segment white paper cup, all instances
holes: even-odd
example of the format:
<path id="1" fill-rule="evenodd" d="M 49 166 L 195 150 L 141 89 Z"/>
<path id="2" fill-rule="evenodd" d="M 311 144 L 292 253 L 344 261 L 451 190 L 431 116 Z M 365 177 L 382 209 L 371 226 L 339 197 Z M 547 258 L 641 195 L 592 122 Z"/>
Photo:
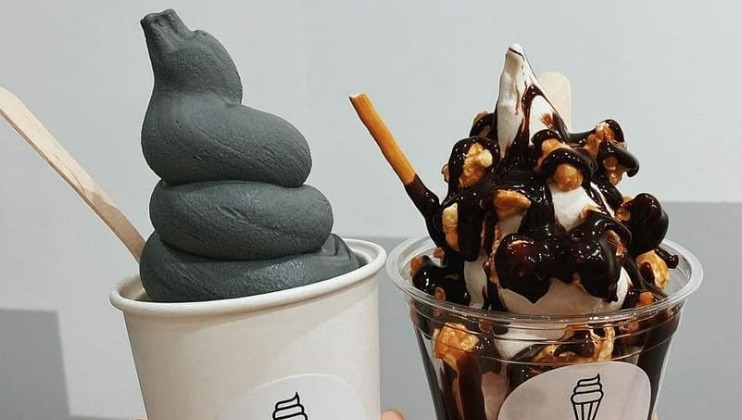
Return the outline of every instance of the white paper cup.
<path id="1" fill-rule="evenodd" d="M 138 277 L 123 280 L 111 294 L 111 303 L 124 313 L 134 360 L 149 420 L 239 420 L 249 419 L 334 420 L 338 419 L 379 420 L 380 410 L 377 274 L 386 259 L 386 252 L 379 245 L 359 240 L 346 240 L 364 265 L 353 272 L 311 285 L 267 294 L 235 299 L 187 303 L 157 303 L 148 301 Z"/>

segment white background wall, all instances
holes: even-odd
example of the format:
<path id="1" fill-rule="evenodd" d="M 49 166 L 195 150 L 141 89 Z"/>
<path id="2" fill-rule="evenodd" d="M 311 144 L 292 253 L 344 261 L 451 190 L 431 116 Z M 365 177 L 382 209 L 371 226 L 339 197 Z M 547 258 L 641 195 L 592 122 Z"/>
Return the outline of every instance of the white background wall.
<path id="1" fill-rule="evenodd" d="M 454 141 L 466 136 L 473 114 L 493 107 L 504 51 L 512 41 L 523 44 L 537 71 L 559 69 L 573 81 L 573 126 L 580 131 L 609 116 L 623 125 L 630 147 L 644 165 L 638 176 L 623 185 L 625 194 L 647 190 L 667 201 L 742 202 L 742 188 L 735 186 L 742 149 L 739 140 L 738 96 L 742 93 L 742 53 L 736 45 L 742 37 L 742 3 L 717 0 L 662 2 L 601 2 L 581 0 L 515 2 L 418 0 L 212 1 L 16 1 L 2 0 L 0 7 L 0 84 L 16 93 L 109 192 L 143 232 L 151 232 L 146 205 L 156 179 L 145 164 L 139 149 L 139 130 L 153 82 L 139 20 L 146 13 L 173 6 L 190 27 L 206 29 L 222 41 L 234 58 L 245 84 L 245 103 L 286 117 L 305 133 L 313 150 L 314 166 L 309 182 L 324 191 L 335 207 L 335 231 L 347 236 L 409 236 L 425 230 L 397 180 L 354 115 L 346 96 L 363 89 L 369 93 L 428 186 L 443 192 L 439 171 Z M 71 411 L 79 416 L 130 417 L 143 413 L 121 318 L 107 303 L 107 294 L 117 280 L 136 271 L 136 264 L 86 207 L 10 128 L 0 123 L 0 308 L 58 310 Z"/>

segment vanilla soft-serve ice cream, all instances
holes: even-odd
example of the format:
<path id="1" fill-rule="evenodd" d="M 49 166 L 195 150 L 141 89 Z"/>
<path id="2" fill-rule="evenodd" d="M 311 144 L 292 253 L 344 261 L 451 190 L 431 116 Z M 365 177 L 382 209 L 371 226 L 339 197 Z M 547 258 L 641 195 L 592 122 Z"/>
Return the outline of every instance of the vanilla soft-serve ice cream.
<path id="1" fill-rule="evenodd" d="M 668 219 L 657 199 L 646 193 L 633 198 L 623 196 L 616 187 L 624 175 L 633 176 L 640 169 L 637 160 L 628 152 L 621 127 L 613 119 L 598 123 L 594 129 L 583 133 L 571 133 L 542 90 L 520 46 L 514 45 L 508 49 L 495 112 L 478 114 L 468 138 L 457 142 L 443 171 L 449 191 L 437 210 L 429 214 L 431 235 L 438 247 L 436 258 L 422 256 L 415 266 L 414 283 L 418 288 L 447 300 L 476 307 L 525 314 L 572 315 L 602 313 L 649 303 L 660 297 L 670 267 L 677 261 L 658 248 L 667 230 Z"/>

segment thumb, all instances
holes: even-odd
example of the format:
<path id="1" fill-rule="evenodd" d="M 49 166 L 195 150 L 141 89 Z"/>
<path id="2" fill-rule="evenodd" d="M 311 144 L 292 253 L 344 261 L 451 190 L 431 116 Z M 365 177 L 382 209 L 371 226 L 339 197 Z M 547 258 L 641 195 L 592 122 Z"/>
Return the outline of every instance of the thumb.
<path id="1" fill-rule="evenodd" d="M 381 420 L 405 420 L 404 416 L 399 412 L 395 410 L 388 410 L 383 413 L 381 417 Z"/>

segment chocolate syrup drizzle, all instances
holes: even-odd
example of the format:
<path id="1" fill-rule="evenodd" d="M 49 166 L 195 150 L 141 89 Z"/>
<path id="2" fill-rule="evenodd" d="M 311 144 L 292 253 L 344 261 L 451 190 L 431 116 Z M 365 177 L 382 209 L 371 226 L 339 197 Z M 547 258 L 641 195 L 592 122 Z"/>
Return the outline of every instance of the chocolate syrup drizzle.
<path id="1" fill-rule="evenodd" d="M 666 296 L 655 284 L 653 271 L 647 266 L 637 267 L 635 257 L 653 250 L 671 269 L 677 266 L 679 259 L 659 247 L 667 232 L 668 218 L 655 196 L 643 193 L 627 201 L 611 180 L 610 166 L 618 166 L 630 177 L 638 172 L 639 162 L 626 150 L 623 131 L 616 121 L 606 120 L 587 133 L 569 133 L 559 114 L 538 116 L 548 127 L 532 135 L 529 131 L 533 99 L 545 96 L 537 86 L 530 85 L 520 99 L 524 118 L 511 145 L 502 155 L 498 138 L 496 112 L 483 115 L 474 122 L 470 136 L 454 144 L 448 163 L 448 191 L 442 202 L 416 177 L 405 189 L 425 219 L 430 238 L 445 254 L 439 262 L 426 256 L 412 277 L 415 288 L 455 303 L 467 305 L 471 302 L 464 279 L 464 264 L 485 255 L 490 257 L 484 268 L 488 278 L 483 309 L 507 311 L 498 294 L 498 285 L 536 302 L 548 292 L 551 278 L 566 283 L 579 282 L 586 292 L 607 302 L 618 301 L 617 287 L 623 268 L 632 282 L 621 308 L 638 307 L 641 293 L 650 292 L 655 300 Z M 521 351 L 510 363 L 479 367 L 483 354 L 466 353 L 455 368 L 444 363 L 438 372 L 440 386 L 430 382 L 438 413 L 449 420 L 484 420 L 484 398 L 481 384 L 484 373 L 506 370 L 510 392 L 529 378 L 558 366 L 534 364 L 533 359 L 545 346 L 535 345 Z M 637 364 L 651 378 L 653 407 L 670 338 L 677 325 L 678 314 L 668 311 L 653 319 L 640 322 L 647 332 L 631 339 L 615 339 L 613 356 L 617 358 L 643 345 Z M 568 231 L 557 221 L 548 181 L 562 164 L 570 164 L 583 176 L 581 185 L 596 207 L 586 211 L 577 226 Z M 526 197 L 530 203 L 522 218 L 518 231 L 497 240 L 494 229 L 499 221 L 493 199 L 502 191 L 516 192 Z M 459 183 L 468 151 L 475 143 L 490 152 L 494 161 L 479 181 L 464 187 Z M 554 356 L 571 354 L 591 358 L 596 348 L 589 331 L 581 331 L 555 349 Z M 447 243 L 442 224 L 442 211 L 455 203 L 458 213 L 456 250 Z M 432 317 L 420 326 L 431 337 L 436 324 L 445 320 Z M 542 144 L 549 139 L 564 144 L 542 157 Z M 590 137 L 607 128 L 612 135 L 601 140 L 596 151 Z M 485 358 L 499 359 L 497 350 L 488 346 Z M 472 331 L 482 339 L 487 334 L 472 326 Z M 430 364 L 428 374 L 436 370 Z"/>
<path id="2" fill-rule="evenodd" d="M 621 167 L 629 177 L 635 175 L 639 168 L 638 160 L 625 148 L 623 131 L 616 121 L 606 120 L 587 133 L 569 133 L 558 113 L 540 117 L 551 126 L 530 136 L 531 105 L 534 99 L 545 96 L 538 86 L 530 85 L 521 97 L 524 120 L 514 140 L 502 158 L 498 138 L 496 113 L 488 113 L 475 121 L 468 138 L 458 141 L 453 147 L 448 163 L 448 192 L 442 202 L 417 178 L 407 186 L 407 192 L 425 218 L 430 237 L 445 254 L 441 264 L 428 258 L 414 276 L 413 283 L 421 290 L 434 294 L 437 287 L 443 290 L 447 300 L 466 305 L 472 300 L 465 291 L 464 262 L 477 260 L 482 254 L 491 256 L 495 272 L 488 272 L 488 278 L 496 278 L 500 286 L 518 293 L 534 303 L 547 293 L 552 278 L 566 283 L 579 282 L 588 293 L 609 302 L 618 300 L 617 286 L 623 267 L 630 276 L 632 285 L 630 303 L 634 303 L 639 292 L 650 291 L 660 299 L 663 295 L 646 273 L 631 266 L 639 254 L 658 249 L 667 231 L 668 218 L 657 199 L 646 193 L 625 202 L 623 196 L 611 182 L 606 165 L 607 160 Z M 579 225 L 568 232 L 557 221 L 548 181 L 562 163 L 570 165 L 582 173 L 582 187 L 595 204 L 595 209 L 587 211 Z M 530 201 L 517 233 L 504 236 L 495 250 L 495 226 L 498 220 L 493 201 L 500 191 L 518 192 Z M 464 171 L 465 157 L 474 143 L 491 152 L 494 162 L 475 185 L 461 187 L 459 180 Z M 458 246 L 455 250 L 446 241 L 442 225 L 442 210 L 456 204 L 458 211 Z M 594 156 L 588 149 L 590 136 L 597 134 L 601 124 L 614 135 L 601 141 Z M 504 308 L 494 289 L 487 287 L 485 308 L 496 310 Z M 564 145 L 541 157 L 542 143 L 553 139 Z M 622 222 L 614 218 L 613 211 L 620 208 L 631 217 Z M 676 258 L 659 249 L 658 255 L 672 266 Z"/>

